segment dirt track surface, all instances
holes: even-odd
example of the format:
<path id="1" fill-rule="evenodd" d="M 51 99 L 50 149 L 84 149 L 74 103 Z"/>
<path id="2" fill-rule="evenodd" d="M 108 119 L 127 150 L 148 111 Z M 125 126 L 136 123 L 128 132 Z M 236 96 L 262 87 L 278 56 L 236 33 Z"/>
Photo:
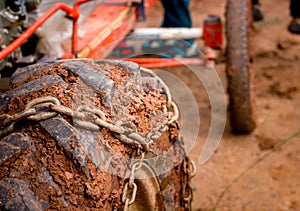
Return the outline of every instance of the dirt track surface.
<path id="1" fill-rule="evenodd" d="M 217 150 L 210 160 L 203 165 L 197 164 L 197 173 L 193 181 L 195 190 L 194 195 L 193 210 L 209 210 L 213 208 L 221 194 L 225 193 L 215 210 L 300 210 L 300 136 L 295 137 L 288 143 L 278 148 L 260 161 L 261 157 L 268 153 L 278 144 L 283 142 L 300 129 L 300 114 L 299 110 L 300 102 L 300 36 L 291 34 L 286 30 L 291 18 L 289 14 L 289 0 L 275 0 L 266 1 L 261 0 L 261 7 L 265 15 L 264 21 L 255 24 L 255 30 L 253 38 L 253 54 L 255 73 L 255 89 L 257 128 L 251 135 L 236 136 L 231 133 L 229 124 L 227 124 L 220 144 Z M 201 116 L 201 123 L 199 137 L 190 154 L 191 158 L 198 162 L 200 152 L 209 130 L 210 117 L 209 100 L 204 89 L 198 86 L 193 86 L 192 77 L 182 76 L 189 79 L 188 83 L 195 95 L 202 97 L 198 105 Z M 209 14 L 220 15 L 224 23 L 225 1 L 213 0 L 191 0 L 190 6 L 194 27 L 202 27 L 205 17 Z M 161 19 L 157 18 L 163 11 L 159 4 L 148 17 L 147 26 L 159 26 Z M 221 79 L 225 90 L 226 90 L 225 62 L 219 62 L 214 66 Z M 243 171 L 247 171 L 237 181 L 233 182 Z M 185 68 L 178 68 L 173 70 L 183 73 Z M 199 40 L 198 44 L 201 50 L 204 41 Z M 229 189 L 223 192 L 227 185 L 231 185 Z M 224 48 L 218 54 L 224 53 Z"/>

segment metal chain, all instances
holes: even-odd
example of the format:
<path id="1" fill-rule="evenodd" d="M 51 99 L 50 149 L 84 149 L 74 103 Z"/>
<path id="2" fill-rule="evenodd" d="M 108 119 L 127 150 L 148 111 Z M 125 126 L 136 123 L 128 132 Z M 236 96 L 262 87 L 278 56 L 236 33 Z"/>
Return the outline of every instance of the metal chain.
<path id="1" fill-rule="evenodd" d="M 179 116 L 179 110 L 177 106 L 174 101 L 172 101 L 170 107 L 172 107 L 173 111 L 173 115 L 170 115 L 170 111 L 169 114 L 169 119 L 168 124 L 172 124 L 174 122 L 178 120 Z"/>
<path id="2" fill-rule="evenodd" d="M 25 111 L 29 110 L 29 109 L 33 108 L 37 109 L 39 107 L 48 107 L 49 109 L 49 105 L 53 104 L 58 106 L 62 106 L 61 105 L 58 99 L 55 98 L 50 96 L 45 97 L 37 98 L 29 102 L 25 107 Z M 30 120 L 36 121 L 40 121 L 55 117 L 57 114 L 56 112 L 52 112 L 48 111 L 48 112 L 43 111 L 39 112 L 37 110 L 36 114 L 28 116 L 27 119 Z"/>
<path id="3" fill-rule="evenodd" d="M 129 205 L 133 204 L 135 200 L 137 191 L 137 186 L 135 182 L 134 183 L 136 172 L 142 167 L 144 158 L 145 156 L 145 152 L 141 152 L 141 159 L 140 157 L 139 161 L 135 161 L 132 165 L 131 171 L 130 174 L 129 179 L 125 184 L 123 191 L 122 198 L 122 202 L 124 205 L 124 211 L 127 211 L 129 207 Z"/>
<path id="4" fill-rule="evenodd" d="M 28 116 L 36 114 L 36 110 L 34 108 L 30 108 L 32 109 L 25 110 L 19 113 L 12 115 L 11 116 L 6 114 L 2 116 L 4 117 L 3 126 L 5 126 L 9 125 L 14 122 L 16 122 L 24 118 L 27 118 Z"/>
<path id="5" fill-rule="evenodd" d="M 191 178 L 195 175 L 196 172 L 195 165 L 194 163 L 190 161 L 188 157 L 185 157 L 183 164 L 183 169 L 184 173 L 183 178 L 182 197 L 182 203 L 184 210 L 189 211 L 191 210 L 191 205 L 193 198 L 193 191 L 192 187 L 190 183 L 191 182 Z"/>
<path id="6" fill-rule="evenodd" d="M 123 190 L 122 199 L 122 203 L 124 203 L 124 211 L 127 211 L 129 207 L 129 205 L 133 204 L 135 200 L 137 191 L 137 186 L 133 181 L 133 188 L 129 188 L 129 183 L 126 183 Z M 129 192 L 131 192 L 131 196 L 130 198 L 127 196 Z"/>
<path id="7" fill-rule="evenodd" d="M 58 99 L 54 97 L 48 96 L 35 99 L 26 104 L 24 111 L 12 115 L 4 114 L 0 115 L 0 120 L 3 120 L 2 127 L 0 130 L 0 137 L 1 137 L 9 133 L 14 129 L 15 123 L 23 119 L 26 119 L 34 121 L 40 121 L 52 118 L 59 114 L 63 114 L 74 118 L 73 120 L 74 124 L 80 127 L 91 130 L 98 131 L 103 127 L 108 129 L 115 134 L 118 139 L 124 143 L 129 144 L 135 144 L 139 146 L 142 146 L 145 151 L 148 151 L 149 145 L 153 140 L 141 136 L 131 128 L 126 127 L 126 131 L 122 125 L 115 125 L 107 122 L 104 112 L 98 109 L 88 106 L 81 106 L 74 110 L 64 106 L 62 106 Z M 178 118 L 178 110 L 174 102 L 171 103 L 175 116 L 169 116 L 168 124 L 170 124 Z M 95 116 L 92 120 L 87 120 L 87 112 Z"/>
<path id="8" fill-rule="evenodd" d="M 184 173 L 189 175 L 192 179 L 196 174 L 196 166 L 194 161 L 190 161 L 188 158 L 187 162 L 184 163 L 183 168 Z"/>
<path id="9" fill-rule="evenodd" d="M 180 144 L 179 144 L 183 151 L 184 155 L 184 157 L 182 165 L 182 170 L 184 174 L 183 173 L 182 180 L 182 184 L 181 199 L 181 203 L 185 211 L 189 211 L 192 210 L 191 206 L 193 198 L 193 189 L 191 185 L 191 180 L 196 174 L 196 167 L 195 162 L 190 160 L 186 153 L 185 149 L 182 143 L 184 143 L 182 136 L 179 141 L 180 141 Z"/>
<path id="10" fill-rule="evenodd" d="M 73 117 L 74 124 L 87 129 L 94 130 L 98 130 L 102 127 L 109 129 L 110 131 L 119 135 L 121 141 L 131 144 L 136 144 L 143 147 L 148 151 L 148 144 L 145 139 L 135 132 L 133 131 L 127 132 L 122 126 L 118 126 L 108 123 L 105 116 L 104 112 L 98 109 L 92 107 L 86 106 L 82 106 L 78 107 L 75 111 L 67 107 L 61 105 L 61 104 L 57 98 L 49 96 L 35 99 L 26 104 L 24 111 L 11 115 L 5 114 L 0 115 L 0 120 L 3 120 L 2 124 L 2 128 L 0 130 L 0 137 L 1 137 L 11 132 L 14 128 L 15 124 L 23 119 L 26 119 L 34 121 L 40 121 L 52 118 L 59 114 L 64 114 L 68 116 Z M 97 117 L 90 121 L 85 120 L 87 117 L 86 113 L 91 113 Z"/>

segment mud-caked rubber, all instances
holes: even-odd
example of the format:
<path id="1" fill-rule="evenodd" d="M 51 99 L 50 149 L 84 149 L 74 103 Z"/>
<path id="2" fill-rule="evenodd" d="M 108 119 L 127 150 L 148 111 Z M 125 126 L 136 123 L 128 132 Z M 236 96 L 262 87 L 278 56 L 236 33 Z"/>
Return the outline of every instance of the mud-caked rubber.
<path id="1" fill-rule="evenodd" d="M 231 128 L 234 133 L 243 134 L 251 133 L 256 128 L 254 109 L 254 100 L 253 79 L 254 75 L 251 63 L 250 52 L 251 25 L 252 21 L 251 10 L 251 4 L 250 0 L 228 0 L 226 8 L 226 31 L 227 47 L 226 51 L 227 55 L 227 64 L 226 69 L 228 82 L 229 106 L 229 111 Z"/>
<path id="2" fill-rule="evenodd" d="M 6 133 L 4 119 L 0 119 L 0 169 L 0 210 L 116 210 L 123 207 L 122 198 L 124 187 L 128 181 L 129 170 L 133 167 L 130 158 L 140 159 L 138 152 L 143 151 L 136 145 L 121 142 L 117 135 L 106 128 L 101 128 L 97 131 L 77 126 L 73 117 L 62 112 L 52 117 L 35 121 L 25 118 L 16 120 L 13 129 Z M 11 89 L 0 95 L 0 115 L 7 115 L 12 116 L 23 111 L 28 103 L 43 97 L 53 97 L 59 100 L 62 106 L 75 110 L 81 106 L 87 104 L 105 112 L 108 124 L 124 122 L 141 134 L 165 120 L 162 110 L 159 106 L 166 102 L 160 89 L 156 92 L 157 84 L 148 82 L 141 77 L 139 66 L 131 62 L 113 61 L 95 61 L 87 59 L 75 60 L 36 64 L 18 70 L 11 76 Z M 141 168 L 142 174 L 148 174 L 150 182 L 146 179 L 134 180 L 138 187 L 135 202 L 131 206 L 136 208 L 164 210 L 168 209 L 181 210 L 182 204 L 180 194 L 182 190 L 182 178 L 184 174 L 181 170 L 182 161 L 185 156 L 182 141 L 179 137 L 179 128 L 176 121 L 159 133 L 154 132 L 147 135 L 159 136 L 156 141 L 150 143 L 144 158 L 154 157 L 165 150 L 170 151 L 167 165 L 175 165 L 170 170 L 156 175 L 155 168 L 152 163 L 142 162 Z M 153 194 L 145 184 L 152 184 Z M 134 99 L 129 99 L 131 95 L 135 95 Z M 162 158 L 156 162 L 163 162 Z M 154 104 L 155 100 L 159 103 Z"/>

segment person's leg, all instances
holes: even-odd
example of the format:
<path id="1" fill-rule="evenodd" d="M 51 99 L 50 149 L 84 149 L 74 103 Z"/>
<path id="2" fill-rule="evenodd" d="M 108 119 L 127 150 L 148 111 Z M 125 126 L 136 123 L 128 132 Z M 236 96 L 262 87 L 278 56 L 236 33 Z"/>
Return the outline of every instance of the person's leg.
<path id="1" fill-rule="evenodd" d="M 150 52 L 155 53 L 157 52 L 162 53 L 161 57 L 169 58 L 178 57 L 199 57 L 199 52 L 197 47 L 194 43 L 194 40 L 169 40 L 165 41 L 161 40 L 155 40 L 153 41 L 148 41 L 143 44 L 142 49 L 143 51 L 148 53 Z M 161 0 L 162 4 L 164 8 L 164 18 L 161 27 L 166 28 L 179 28 L 177 27 L 192 28 L 192 23 L 190 14 L 189 7 L 190 0 Z"/>
<path id="2" fill-rule="evenodd" d="M 291 0 L 290 3 L 290 15 L 291 15 L 293 19 L 288 28 L 290 32 L 296 34 L 300 34 L 300 1 L 298 0 Z"/>
<path id="3" fill-rule="evenodd" d="M 160 26 L 165 27 L 185 27 L 190 28 L 192 27 L 192 23 L 188 6 L 190 1 L 188 0 L 161 0 L 163 6 L 165 11 L 164 15 L 164 19 L 162 25 Z"/>
<path id="4" fill-rule="evenodd" d="M 170 28 L 182 27 L 191 28 L 192 26 L 192 22 L 190 14 L 189 7 L 190 0 L 161 0 L 162 4 L 164 8 L 164 19 L 162 25 L 160 26 L 165 28 L 172 27 Z M 188 43 L 193 44 L 195 40 L 187 40 Z"/>

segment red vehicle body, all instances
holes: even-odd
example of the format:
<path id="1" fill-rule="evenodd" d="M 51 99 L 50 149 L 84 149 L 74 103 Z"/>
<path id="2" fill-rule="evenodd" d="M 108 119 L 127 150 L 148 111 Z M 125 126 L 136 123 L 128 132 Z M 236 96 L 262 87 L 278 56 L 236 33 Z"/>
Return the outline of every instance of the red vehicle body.
<path id="1" fill-rule="evenodd" d="M 110 44 L 117 40 L 119 40 L 128 34 L 134 27 L 138 19 L 139 12 L 138 5 L 143 3 L 147 12 L 158 0 L 145 0 L 145 2 L 120 0 L 115 5 L 115 1 L 108 0 L 97 8 L 94 11 L 87 19 L 86 23 L 87 31 L 86 35 L 82 38 L 78 38 L 78 19 L 80 15 L 79 10 L 79 5 L 92 1 L 93 0 L 77 0 L 74 5 L 73 8 L 63 3 L 58 3 L 47 10 L 44 14 L 16 39 L 13 42 L 0 52 L 0 60 L 6 57 L 15 50 L 37 31 L 37 29 L 41 26 L 52 16 L 59 10 L 62 10 L 66 12 L 66 17 L 72 19 L 73 25 L 72 47 L 70 52 L 65 52 L 62 58 L 86 57 L 96 59 L 103 59 L 110 51 L 102 52 L 101 48 L 106 45 Z M 111 50 L 115 46 L 111 45 Z"/>

